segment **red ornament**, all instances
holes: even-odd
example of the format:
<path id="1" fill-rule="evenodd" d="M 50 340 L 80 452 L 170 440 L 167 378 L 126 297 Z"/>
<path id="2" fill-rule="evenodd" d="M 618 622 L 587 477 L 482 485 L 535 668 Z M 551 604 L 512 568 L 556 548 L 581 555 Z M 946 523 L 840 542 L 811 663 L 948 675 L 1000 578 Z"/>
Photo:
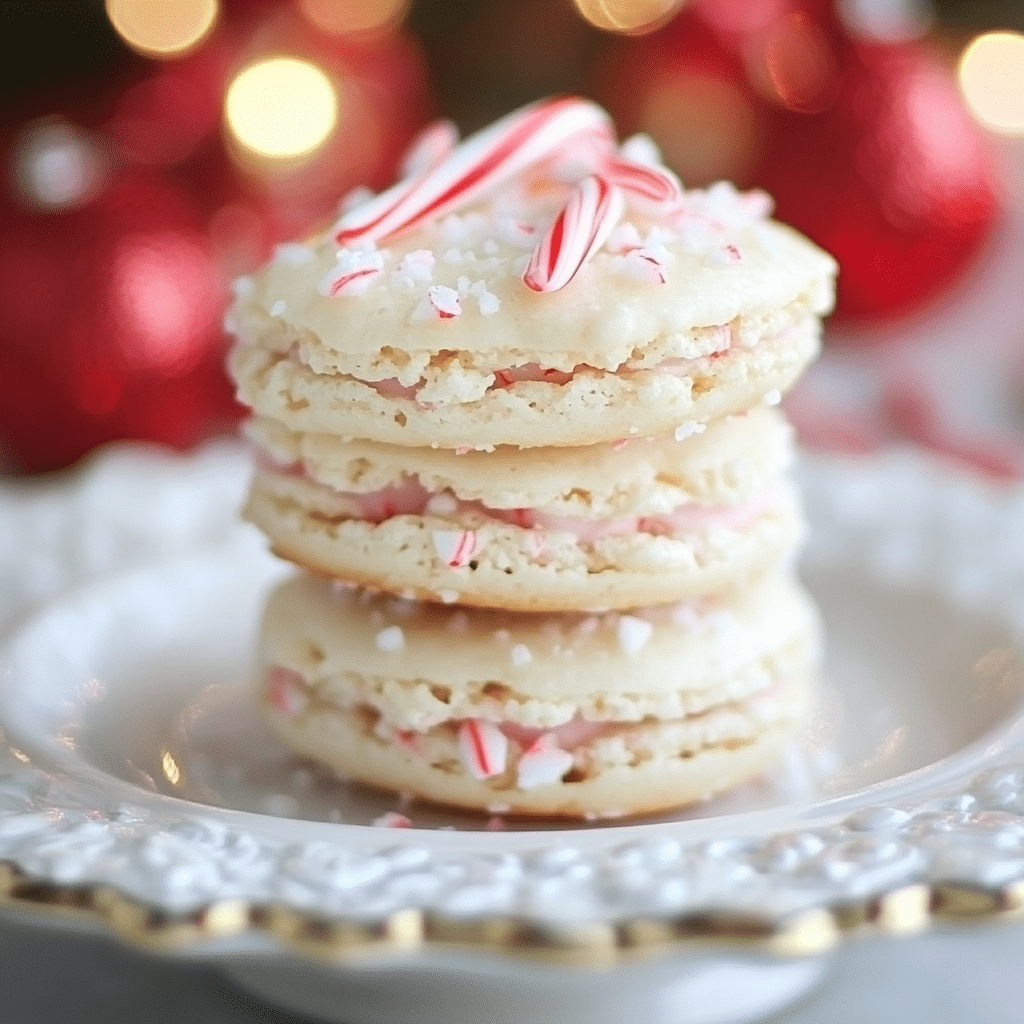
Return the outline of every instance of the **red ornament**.
<path id="1" fill-rule="evenodd" d="M 689 186 L 724 177 L 768 190 L 775 198 L 778 218 L 799 228 L 838 258 L 841 267 L 837 316 L 840 321 L 865 323 L 914 312 L 957 278 L 985 240 L 996 209 L 991 158 L 981 134 L 964 111 L 949 63 L 936 48 L 916 40 L 890 42 L 856 33 L 825 0 L 698 0 L 665 28 L 645 38 L 619 41 L 606 80 L 606 100 L 626 131 L 649 130 Z"/>
<path id="2" fill-rule="evenodd" d="M 26 129 L 15 157 L 21 169 L 17 199 L 5 196 L 0 211 L 0 307 L 6 311 L 0 327 L 0 437 L 8 468 L 40 471 L 66 466 L 100 443 L 121 438 L 145 438 L 184 448 L 231 426 L 237 413 L 225 374 L 221 316 L 226 297 L 226 285 L 205 233 L 203 216 L 186 192 L 148 169 L 111 171 L 89 138 L 69 127 L 50 124 L 64 134 L 49 141 L 34 139 L 39 127 Z"/>

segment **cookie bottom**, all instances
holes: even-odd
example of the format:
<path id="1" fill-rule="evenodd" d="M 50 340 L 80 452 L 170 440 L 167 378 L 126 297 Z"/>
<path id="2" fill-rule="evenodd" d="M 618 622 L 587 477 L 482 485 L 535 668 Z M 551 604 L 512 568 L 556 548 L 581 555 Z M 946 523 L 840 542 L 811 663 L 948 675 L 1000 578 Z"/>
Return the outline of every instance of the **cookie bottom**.
<path id="1" fill-rule="evenodd" d="M 612 818 L 672 809 L 692 804 L 759 775 L 793 742 L 812 707 L 815 671 L 809 670 L 774 685 L 771 692 L 679 720 L 624 723 L 574 750 L 575 765 L 560 779 L 523 789 L 517 782 L 514 762 L 522 757 L 522 748 L 510 740 L 510 770 L 489 778 L 478 778 L 468 771 L 459 752 L 458 723 L 446 723 L 425 733 L 387 734 L 369 708 L 306 707 L 301 714 L 282 714 L 279 701 L 266 700 L 264 711 L 273 729 L 289 748 L 329 767 L 343 777 L 378 788 L 443 804 L 498 814 L 574 818 Z"/>

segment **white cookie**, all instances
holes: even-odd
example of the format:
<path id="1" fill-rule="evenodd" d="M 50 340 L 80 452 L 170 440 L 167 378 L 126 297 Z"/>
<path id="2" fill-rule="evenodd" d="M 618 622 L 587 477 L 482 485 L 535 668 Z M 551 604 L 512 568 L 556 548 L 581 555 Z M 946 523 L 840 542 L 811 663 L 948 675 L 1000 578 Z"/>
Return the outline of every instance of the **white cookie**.
<path id="1" fill-rule="evenodd" d="M 303 575 L 281 586 L 269 603 L 260 641 L 269 721 L 290 746 L 360 781 L 442 802 L 526 814 L 576 815 L 631 813 L 688 803 L 758 772 L 805 719 L 818 659 L 816 615 L 803 592 L 787 579 L 775 576 L 736 594 L 690 604 L 599 616 L 527 616 L 444 608 L 348 591 Z"/>

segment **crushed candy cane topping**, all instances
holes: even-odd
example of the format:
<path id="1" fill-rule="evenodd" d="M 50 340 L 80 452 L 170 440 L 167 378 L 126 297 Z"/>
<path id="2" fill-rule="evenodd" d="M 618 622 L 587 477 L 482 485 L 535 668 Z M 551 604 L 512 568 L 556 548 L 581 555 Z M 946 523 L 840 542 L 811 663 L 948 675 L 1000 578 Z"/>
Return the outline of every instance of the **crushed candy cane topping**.
<path id="1" fill-rule="evenodd" d="M 601 247 L 622 258 L 615 266 L 623 275 L 652 284 L 665 283 L 669 271 L 664 241 L 682 237 L 684 246 L 725 264 L 740 262 L 745 254 L 737 244 L 722 242 L 721 232 L 766 218 L 771 212 L 771 199 L 762 192 L 740 193 L 727 182 L 687 193 L 674 173 L 662 164 L 656 145 L 646 136 L 636 135 L 617 146 L 609 116 L 592 102 L 573 97 L 556 97 L 526 106 L 460 142 L 450 121 L 429 124 L 412 143 L 402 164 L 402 179 L 379 195 L 351 196 L 332 230 L 340 265 L 322 281 L 321 292 L 332 297 L 365 294 L 382 268 L 374 246 L 431 222 L 439 226 L 444 241 L 437 253 L 419 249 L 400 259 L 392 278 L 411 287 L 432 280 L 435 261 L 451 265 L 473 265 L 493 273 L 499 265 L 512 269 L 533 291 L 550 292 L 566 287 Z M 463 312 L 460 303 L 434 286 L 416 309 L 413 319 L 451 319 Z M 643 239 L 634 224 L 618 224 L 626 213 L 664 224 L 662 240 Z M 482 290 L 473 294 L 482 316 L 494 315 L 500 303 L 481 281 Z M 522 262 L 502 257 L 499 242 L 524 250 Z M 490 219 L 469 207 L 485 199 L 494 200 Z"/>
<path id="2" fill-rule="evenodd" d="M 517 784 L 520 789 L 531 789 L 558 782 L 573 766 L 573 754 L 558 748 L 550 734 L 545 734 L 536 740 L 522 755 L 517 765 Z"/>
<path id="3" fill-rule="evenodd" d="M 481 780 L 502 774 L 506 769 L 508 746 L 508 739 L 495 723 L 483 720 L 466 720 L 460 727 L 458 734 L 458 747 L 468 770 L 476 778 Z"/>

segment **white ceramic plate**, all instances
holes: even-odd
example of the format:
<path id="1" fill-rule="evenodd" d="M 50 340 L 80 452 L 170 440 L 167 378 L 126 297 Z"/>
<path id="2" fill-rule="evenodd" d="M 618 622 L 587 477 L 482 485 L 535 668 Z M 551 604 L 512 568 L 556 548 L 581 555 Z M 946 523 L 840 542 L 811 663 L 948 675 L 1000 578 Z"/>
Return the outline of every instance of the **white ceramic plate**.
<path id="1" fill-rule="evenodd" d="M 821 954 L 856 925 L 911 932 L 937 915 L 989 916 L 1017 909 L 1024 875 L 1024 767 L 1014 765 L 1022 741 L 1024 685 L 1019 663 L 1024 612 L 1024 491 L 997 488 L 902 452 L 875 463 L 811 462 L 802 472 L 813 529 L 804 575 L 824 609 L 829 649 L 828 683 L 820 711 L 799 746 L 771 777 L 681 815 L 555 830 L 532 824 L 490 833 L 479 818 L 415 806 L 406 810 L 417 828 L 401 831 L 372 825 L 395 801 L 342 783 L 292 759 L 264 730 L 250 705 L 252 640 L 262 599 L 285 569 L 263 553 L 258 537 L 232 521 L 245 470 L 241 453 L 220 450 L 186 462 L 128 452 L 106 457 L 73 485 L 0 499 L 0 536 L 23 535 L 2 554 L 9 615 L 18 621 L 5 646 L 0 708 L 0 903 L 77 907 L 131 939 L 211 956 L 230 951 L 232 971 L 253 987 L 309 1012 L 338 1015 L 307 991 L 308 954 L 333 959 L 390 951 L 403 971 L 443 960 L 480 980 L 488 956 L 506 976 L 524 976 L 509 954 L 606 964 L 693 946 L 693 939 L 736 941 L 758 951 Z M 689 1021 L 741 1019 L 793 996 L 817 971 L 801 964 L 774 970 L 745 1010 L 724 997 L 691 999 Z M 370 988 L 361 1009 L 348 1001 L 345 1020 L 371 1020 L 383 1008 Z M 380 1020 L 422 1020 L 423 1002 L 402 1017 L 392 1006 Z M 741 970 L 731 953 L 716 969 Z M 709 985 L 707 956 L 696 982 Z"/>

